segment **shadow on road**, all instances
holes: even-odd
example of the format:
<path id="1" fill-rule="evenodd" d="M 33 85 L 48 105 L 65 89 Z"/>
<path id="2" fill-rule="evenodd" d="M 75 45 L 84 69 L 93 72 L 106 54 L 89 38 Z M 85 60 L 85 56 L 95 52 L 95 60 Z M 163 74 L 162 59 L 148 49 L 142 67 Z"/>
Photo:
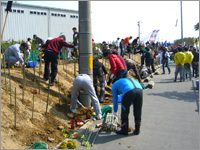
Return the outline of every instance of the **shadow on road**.
<path id="1" fill-rule="evenodd" d="M 175 91 L 171 92 L 165 91 L 167 92 L 159 93 L 149 93 L 148 95 L 158 96 L 167 98 L 172 99 L 174 99 L 187 102 L 196 102 L 196 99 L 198 99 L 197 95 L 196 97 L 193 91 L 189 92 L 179 92 Z"/>

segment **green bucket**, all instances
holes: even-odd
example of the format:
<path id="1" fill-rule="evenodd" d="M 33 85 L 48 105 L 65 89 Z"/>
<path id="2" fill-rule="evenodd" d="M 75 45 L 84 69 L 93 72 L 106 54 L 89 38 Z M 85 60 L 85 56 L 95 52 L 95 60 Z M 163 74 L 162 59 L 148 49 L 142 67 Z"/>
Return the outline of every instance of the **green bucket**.
<path id="1" fill-rule="evenodd" d="M 48 149 L 48 144 L 42 141 L 38 142 L 36 142 L 31 145 L 28 149 Z"/>

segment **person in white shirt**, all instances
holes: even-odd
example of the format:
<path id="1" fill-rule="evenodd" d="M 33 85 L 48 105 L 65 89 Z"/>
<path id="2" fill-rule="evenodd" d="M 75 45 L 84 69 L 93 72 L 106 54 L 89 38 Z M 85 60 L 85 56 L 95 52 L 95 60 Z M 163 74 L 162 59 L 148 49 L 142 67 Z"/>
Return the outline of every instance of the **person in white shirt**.
<path id="1" fill-rule="evenodd" d="M 27 59 L 29 57 L 31 50 L 31 46 L 32 46 L 31 42 L 31 38 L 28 38 L 27 41 L 28 41 L 27 44 L 28 46 L 27 53 L 28 54 Z"/>
<path id="2" fill-rule="evenodd" d="M 119 56 L 121 54 L 120 45 L 120 39 L 119 36 L 115 42 L 115 44 L 117 48 L 116 51 L 117 49 Z"/>

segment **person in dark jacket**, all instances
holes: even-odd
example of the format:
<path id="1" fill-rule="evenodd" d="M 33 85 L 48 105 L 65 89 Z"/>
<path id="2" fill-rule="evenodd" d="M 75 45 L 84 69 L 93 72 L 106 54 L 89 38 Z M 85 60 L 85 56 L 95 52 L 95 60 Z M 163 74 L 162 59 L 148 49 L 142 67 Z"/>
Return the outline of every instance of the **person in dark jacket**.
<path id="1" fill-rule="evenodd" d="M 46 49 L 45 52 L 44 58 L 45 62 L 45 69 L 44 78 L 43 78 L 46 82 L 51 76 L 51 84 L 49 85 L 53 86 L 55 83 L 55 79 L 57 75 L 58 67 L 57 68 L 58 62 L 58 55 L 60 50 L 63 46 L 65 47 L 74 48 L 78 48 L 78 46 L 76 46 L 69 44 L 65 42 L 65 36 L 63 35 L 62 35 L 57 38 L 53 38 L 55 39 L 50 40 L 41 47 L 41 51 L 44 47 Z M 51 75 L 49 69 L 49 64 L 51 61 Z M 50 77 L 49 75 L 50 73 Z"/>
<path id="2" fill-rule="evenodd" d="M 149 48 L 147 47 L 145 48 L 147 52 L 146 53 L 144 57 L 145 59 L 146 67 L 148 68 L 149 72 L 150 75 L 151 73 L 151 69 L 150 68 L 152 60 L 152 53 L 151 53 Z"/>
<path id="3" fill-rule="evenodd" d="M 198 67 L 199 58 L 199 54 L 200 53 L 196 52 L 196 47 L 195 49 L 192 45 L 191 47 L 191 51 L 194 57 L 192 62 L 193 74 L 193 78 L 195 76 L 196 79 L 198 75 L 198 69 L 199 65 Z"/>
<path id="4" fill-rule="evenodd" d="M 168 69 L 168 74 L 172 73 L 171 72 L 171 71 L 169 67 L 169 60 L 170 56 L 169 53 L 168 53 L 166 48 L 162 46 L 161 48 L 162 52 L 162 61 L 161 59 L 163 69 L 163 73 L 161 74 L 165 74 L 165 64 Z"/>
<path id="5" fill-rule="evenodd" d="M 124 44 L 123 43 L 124 39 L 121 39 L 120 46 L 121 54 L 120 54 L 123 58 L 124 55 L 124 51 L 123 53 L 124 49 Z"/>
<path id="6" fill-rule="evenodd" d="M 131 48 L 130 43 L 128 43 L 127 48 L 127 52 L 129 55 L 129 60 L 131 57 Z"/>
<path id="7" fill-rule="evenodd" d="M 116 133 L 119 134 L 128 135 L 129 121 L 129 117 L 130 107 L 133 103 L 133 111 L 135 123 L 135 127 L 134 134 L 137 135 L 140 133 L 141 119 L 142 112 L 143 94 L 143 89 L 139 82 L 131 78 L 122 78 L 124 79 L 120 79 L 117 81 L 112 85 L 113 103 L 113 114 L 116 115 L 117 115 L 118 109 L 118 95 L 122 94 L 121 109 L 121 126 L 122 124 L 121 130 L 117 130 Z"/>
<path id="8" fill-rule="evenodd" d="M 139 45 L 138 48 L 139 49 L 137 53 L 140 53 L 141 57 L 141 66 L 143 66 L 144 62 L 144 51 L 142 45 Z"/>
<path id="9" fill-rule="evenodd" d="M 105 67 L 102 63 L 97 60 L 99 59 L 94 59 L 93 62 L 93 80 L 94 86 L 96 93 L 97 97 L 98 96 L 97 83 L 97 78 L 99 79 L 100 85 L 100 97 L 99 102 L 102 103 L 104 102 L 105 94 L 105 81 L 107 81 L 108 75 Z M 103 72 L 105 75 L 105 79 L 104 81 L 104 77 Z"/>
<path id="10" fill-rule="evenodd" d="M 137 45 L 139 38 L 138 36 L 137 38 L 135 38 L 132 42 L 132 48 L 134 48 L 134 54 L 136 54 L 136 48 L 135 48 Z"/>
<path id="11" fill-rule="evenodd" d="M 73 28 L 72 29 L 74 33 L 73 36 L 73 44 L 74 46 L 78 46 L 78 42 L 79 34 L 77 31 L 77 28 L 75 27 Z M 74 48 L 74 52 L 76 59 L 78 56 L 78 49 L 76 48 Z"/>

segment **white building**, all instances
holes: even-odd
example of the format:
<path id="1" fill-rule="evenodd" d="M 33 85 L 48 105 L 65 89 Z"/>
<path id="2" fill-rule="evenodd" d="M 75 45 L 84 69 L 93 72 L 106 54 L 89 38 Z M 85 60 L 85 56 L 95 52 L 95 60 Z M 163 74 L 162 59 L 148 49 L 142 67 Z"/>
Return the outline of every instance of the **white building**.
<path id="1" fill-rule="evenodd" d="M 72 28 L 75 27 L 78 29 L 78 11 L 65 9 L 46 7 L 31 5 L 17 3 L 13 3 L 12 6 L 12 12 L 8 12 L 8 15 L 3 35 L 3 39 L 2 41 L 12 40 L 16 41 L 21 40 L 27 41 L 27 37 L 33 39 L 33 35 L 35 34 L 39 37 L 45 40 L 49 37 L 53 37 L 54 38 L 58 37 L 61 33 L 65 35 L 66 37 L 66 41 L 71 42 L 73 41 L 73 33 Z M 7 2 L 1 2 L 1 34 L 2 32 L 6 15 L 7 12 L 5 10 L 7 6 Z"/>

